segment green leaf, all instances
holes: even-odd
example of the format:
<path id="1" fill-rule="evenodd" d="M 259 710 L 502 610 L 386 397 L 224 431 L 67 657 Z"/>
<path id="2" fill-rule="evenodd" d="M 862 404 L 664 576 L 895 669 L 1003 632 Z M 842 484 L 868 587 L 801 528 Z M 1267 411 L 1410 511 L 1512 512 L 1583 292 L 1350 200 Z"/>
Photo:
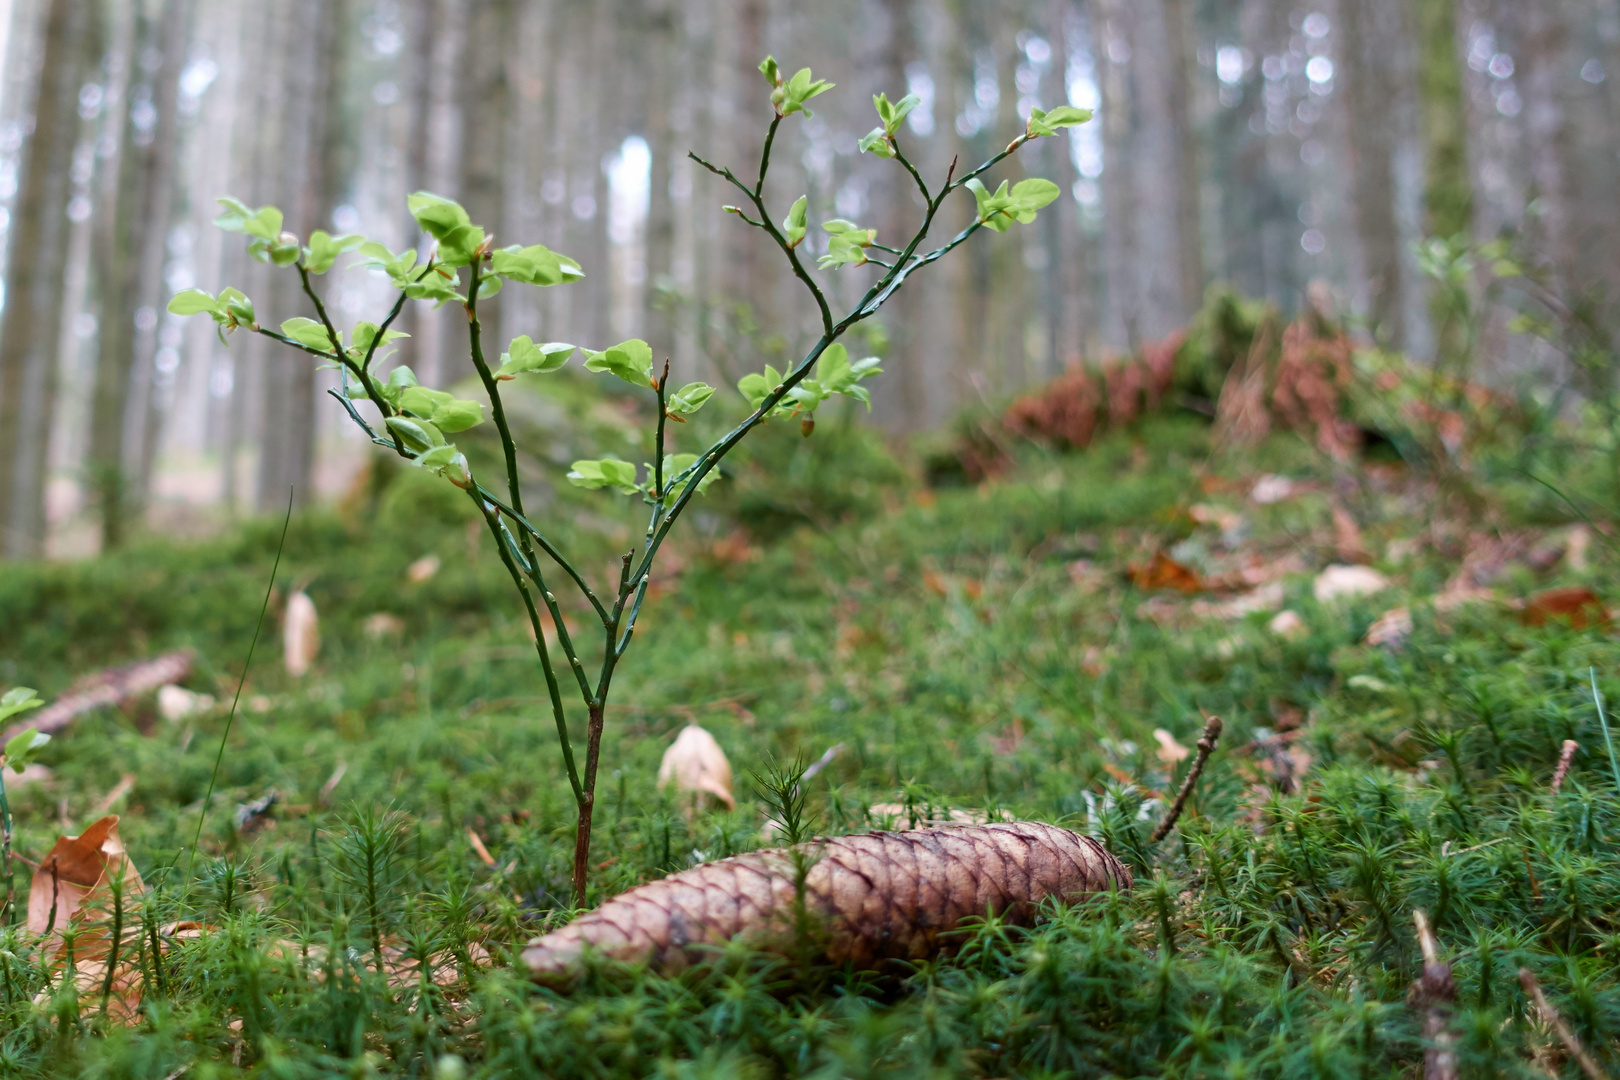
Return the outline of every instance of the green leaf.
<path id="1" fill-rule="evenodd" d="M 421 453 L 436 447 L 445 445 L 445 441 L 441 433 L 430 423 L 424 420 L 414 420 L 398 416 L 386 418 L 386 426 L 397 435 L 408 449 L 415 453 Z"/>
<path id="2" fill-rule="evenodd" d="M 818 259 L 818 267 L 823 269 L 840 267 L 848 265 L 860 266 L 868 261 L 864 246 L 843 236 L 834 236 L 830 238 L 827 252 Z"/>
<path id="3" fill-rule="evenodd" d="M 459 487 L 466 488 L 470 486 L 471 478 L 467 460 L 454 444 L 446 444 L 418 454 L 414 459 L 415 464 L 429 471 L 446 478 Z"/>
<path id="4" fill-rule="evenodd" d="M 225 318 L 221 319 L 219 315 L 215 316 L 216 320 L 229 325 L 243 325 L 252 326 L 256 325 L 256 317 L 253 302 L 244 294 L 230 286 L 221 291 L 218 300 L 225 310 Z"/>
<path id="5" fill-rule="evenodd" d="M 891 134 L 879 125 L 860 139 L 858 147 L 861 152 L 870 152 L 881 158 L 892 159 L 897 155 L 891 141 Z"/>
<path id="6" fill-rule="evenodd" d="M 20 713 L 44 704 L 33 688 L 19 686 L 13 688 L 0 697 L 0 723 Z"/>
<path id="7" fill-rule="evenodd" d="M 571 344 L 554 342 L 536 345 L 526 334 L 513 339 L 507 352 L 502 354 L 502 366 L 494 373 L 498 380 L 511 380 L 520 374 L 533 373 L 548 373 L 560 369 L 571 358 L 577 347 Z"/>
<path id="8" fill-rule="evenodd" d="M 491 261 L 492 272 L 513 281 L 540 287 L 561 284 L 581 279 L 584 275 L 577 262 L 565 256 L 558 255 L 540 244 L 523 247 L 515 245 L 494 252 Z"/>
<path id="9" fill-rule="evenodd" d="M 797 112 L 803 113 L 807 119 L 814 115 L 803 106 L 805 102 L 831 89 L 835 85 L 824 80 L 813 80 L 809 67 L 798 70 L 785 84 L 778 84 L 772 95 L 772 102 L 779 116 L 787 116 Z"/>
<path id="10" fill-rule="evenodd" d="M 1013 185 L 1010 193 L 1013 200 L 1015 216 L 1020 223 L 1028 224 L 1035 219 L 1036 211 L 1054 201 L 1061 194 L 1061 190 L 1057 184 L 1044 178 L 1030 178 Z"/>
<path id="11" fill-rule="evenodd" d="M 465 297 L 456 291 L 460 284 L 459 270 L 444 270 L 437 266 L 418 280 L 411 280 L 402 286 L 406 296 L 412 299 L 424 299 L 437 301 L 436 307 L 450 301 L 465 302 Z"/>
<path id="12" fill-rule="evenodd" d="M 805 378 L 787 392 L 786 400 L 793 402 L 796 408 L 803 411 L 812 412 L 821 404 L 831 396 L 831 392 L 822 386 L 818 380 Z"/>
<path id="13" fill-rule="evenodd" d="M 1060 193 L 1058 186 L 1049 180 L 1032 178 L 1021 181 L 1010 189 L 1007 181 L 1003 181 L 992 195 L 976 178 L 968 181 L 966 185 L 974 194 L 978 210 L 978 220 L 986 226 L 998 232 L 1005 232 L 1014 221 L 1025 224 L 1035 221 L 1036 211 L 1053 201 Z"/>
<path id="14" fill-rule="evenodd" d="M 673 416 L 686 416 L 696 413 L 714 394 L 715 388 L 703 382 L 693 382 L 683 386 L 666 400 L 666 411 Z"/>
<path id="15" fill-rule="evenodd" d="M 207 313 L 218 316 L 222 313 L 222 306 L 213 295 L 199 289 L 188 289 L 176 294 L 167 305 L 167 312 L 181 316 L 189 316 L 201 313 Z"/>
<path id="16" fill-rule="evenodd" d="M 311 273 L 323 274 L 330 269 L 339 255 L 356 249 L 366 241 L 364 237 L 352 234 L 333 237 L 322 230 L 315 230 L 311 235 L 309 244 L 304 251 L 305 266 Z"/>
<path id="17" fill-rule="evenodd" d="M 641 489 L 636 482 L 636 468 L 633 464 L 614 458 L 597 459 L 574 461 L 566 479 L 576 486 L 588 489 L 599 489 L 603 487 L 613 487 L 627 494 L 633 494 Z"/>
<path id="18" fill-rule="evenodd" d="M 456 433 L 481 424 L 484 420 L 482 403 L 463 399 L 452 399 L 439 405 L 433 412 L 430 419 L 435 427 L 446 433 Z"/>
<path id="19" fill-rule="evenodd" d="M 640 387 L 652 386 L 652 354 L 650 346 L 640 339 L 633 339 L 599 352 L 587 352 L 586 368 L 591 371 L 612 373 L 629 384 Z"/>
<path id="20" fill-rule="evenodd" d="M 1032 136 L 1054 136 L 1058 130 L 1087 122 L 1092 118 L 1092 111 L 1065 105 L 1046 111 L 1036 108 L 1032 109 L 1027 125 L 1027 132 Z"/>
<path id="21" fill-rule="evenodd" d="M 781 84 L 780 68 L 774 57 L 768 55 L 761 63 L 758 68 L 769 84 L 775 87 Z"/>
<path id="22" fill-rule="evenodd" d="M 788 216 L 782 222 L 782 231 L 788 242 L 789 247 L 796 247 L 802 240 L 806 232 L 807 222 L 807 196 L 801 195 L 792 205 Z"/>
<path id="23" fill-rule="evenodd" d="M 418 386 L 418 381 L 412 369 L 406 365 L 399 365 L 391 370 L 386 384 L 380 388 L 380 392 L 386 401 L 398 409 L 403 392 L 407 389 Z"/>
<path id="24" fill-rule="evenodd" d="M 447 266 L 456 267 L 470 264 L 485 238 L 484 229 L 472 224 L 466 210 L 454 201 L 426 192 L 417 192 L 407 198 L 407 206 L 421 228 L 438 242 L 438 259 Z"/>
<path id="25" fill-rule="evenodd" d="M 213 223 L 223 230 L 241 233 L 267 241 L 275 240 L 282 231 L 283 213 L 273 205 L 252 209 L 234 198 L 224 197 L 217 200 L 223 210 Z"/>
<path id="26" fill-rule="evenodd" d="M 329 353 L 332 348 L 332 343 L 325 327 L 320 323 L 304 317 L 294 317 L 283 322 L 280 329 L 282 334 L 310 348 Z M 339 337 L 341 344 L 341 331 Z"/>
<path id="27" fill-rule="evenodd" d="M 362 355 L 371 348 L 379 329 L 377 325 L 366 320 L 356 324 L 351 333 L 351 353 Z M 390 329 L 384 332 L 381 341 L 377 343 L 379 348 L 394 340 L 410 337 L 407 333 Z"/>
<path id="28" fill-rule="evenodd" d="M 665 487 L 664 498 L 666 502 L 673 502 L 684 488 L 684 483 L 677 484 L 676 478 L 698 461 L 699 455 L 691 453 L 665 455 L 662 469 Z M 712 468 L 698 481 L 696 493 L 701 495 L 720 475 L 719 468 Z"/>
<path id="29" fill-rule="evenodd" d="M 879 93 L 873 97 L 873 103 L 883 124 L 884 136 L 893 136 L 908 114 L 920 104 L 920 98 L 915 94 L 907 94 L 898 101 L 891 104 L 884 93 Z"/>
<path id="30" fill-rule="evenodd" d="M 51 738 L 48 734 L 41 733 L 30 727 L 6 742 L 4 749 L 5 762 L 20 775 L 42 747 L 49 743 Z"/>
<path id="31" fill-rule="evenodd" d="M 432 420 L 435 411 L 443 404 L 453 400 L 452 395 L 447 392 L 417 385 L 412 385 L 401 390 L 396 403 L 397 407 L 422 419 Z"/>

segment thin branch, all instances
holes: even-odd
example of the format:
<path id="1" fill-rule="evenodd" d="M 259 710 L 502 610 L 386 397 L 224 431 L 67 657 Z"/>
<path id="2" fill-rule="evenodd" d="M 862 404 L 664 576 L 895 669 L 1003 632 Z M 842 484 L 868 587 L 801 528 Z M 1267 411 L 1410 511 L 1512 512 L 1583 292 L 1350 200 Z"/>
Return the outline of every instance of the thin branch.
<path id="1" fill-rule="evenodd" d="M 1192 766 L 1166 816 L 1151 836 L 1151 842 L 1155 844 L 1163 840 L 1180 816 L 1217 742 L 1222 730 L 1222 720 L 1217 716 L 1209 716 L 1203 734 L 1196 744 L 1197 754 Z"/>
<path id="2" fill-rule="evenodd" d="M 1457 1080 L 1458 1074 L 1455 1035 L 1450 1031 L 1452 1008 L 1458 994 L 1450 964 L 1440 957 L 1439 948 L 1425 912 L 1415 908 L 1412 913 L 1424 963 L 1421 977 L 1412 984 L 1408 998 L 1413 1007 L 1422 1011 L 1424 1041 L 1424 1080 Z"/>
<path id="3" fill-rule="evenodd" d="M 610 624 L 610 613 L 586 582 L 581 574 L 553 543 L 532 524 L 524 515 L 508 505 L 487 489 L 475 484 L 473 488 L 483 500 L 493 505 L 510 521 L 528 534 L 541 549 L 563 570 L 587 598 L 605 626 Z"/>
<path id="4" fill-rule="evenodd" d="M 1533 973 L 1527 967 L 1520 967 L 1518 975 L 1522 987 L 1527 996 L 1531 998 L 1542 1020 L 1555 1032 L 1567 1051 L 1577 1062 L 1584 1073 L 1592 1080 L 1603 1080 L 1603 1074 L 1595 1061 L 1586 1051 L 1578 1038 L 1547 999 Z"/>
<path id="5" fill-rule="evenodd" d="M 512 550 L 510 532 L 506 530 L 497 512 L 488 504 L 478 499 L 476 493 L 469 492 L 478 504 L 480 512 L 491 529 L 499 553 L 523 599 L 531 624 L 539 657 L 550 696 L 560 744 L 570 784 L 578 803 L 584 803 L 585 797 L 575 762 L 559 685 L 549 654 L 538 613 L 517 566 L 517 560 L 521 555 Z"/>
<path id="6" fill-rule="evenodd" d="M 905 156 L 902 151 L 897 137 L 891 136 L 889 142 L 895 153 L 895 157 L 911 175 L 923 197 L 925 205 L 934 205 L 934 200 L 929 191 L 926 184 L 918 171 Z"/>

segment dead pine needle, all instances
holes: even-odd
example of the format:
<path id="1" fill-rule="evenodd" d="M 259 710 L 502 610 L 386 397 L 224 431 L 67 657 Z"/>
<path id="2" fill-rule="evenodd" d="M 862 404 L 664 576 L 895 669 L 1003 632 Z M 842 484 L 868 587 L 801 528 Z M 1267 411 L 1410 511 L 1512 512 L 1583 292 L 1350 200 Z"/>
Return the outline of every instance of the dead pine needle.
<path id="1" fill-rule="evenodd" d="M 1579 745 L 1574 739 L 1566 739 L 1562 744 L 1560 757 L 1550 785 L 1550 794 L 1556 796 L 1559 792 L 1572 764 L 1575 753 L 1579 750 Z"/>
<path id="2" fill-rule="evenodd" d="M 1203 734 L 1196 744 L 1197 753 L 1192 766 L 1166 816 L 1151 836 L 1151 842 L 1155 844 L 1163 840 L 1174 826 L 1182 812 L 1217 742 L 1222 730 L 1222 722 L 1219 716 L 1209 716 Z"/>
<path id="3" fill-rule="evenodd" d="M 1593 1058 L 1588 1054 L 1576 1035 L 1567 1025 L 1561 1016 L 1548 1000 L 1533 973 L 1527 967 L 1521 967 L 1517 975 L 1524 991 L 1534 1004 L 1542 1022 L 1556 1034 L 1569 1054 L 1573 1057 L 1587 1076 L 1593 1080 L 1603 1080 L 1603 1074 Z"/>
<path id="4" fill-rule="evenodd" d="M 1413 909 L 1413 917 L 1424 963 L 1421 977 L 1412 983 L 1408 998 L 1410 1005 L 1421 1014 L 1425 1045 L 1424 1058 L 1424 1080 L 1457 1080 L 1458 1074 L 1455 1036 L 1451 1031 L 1451 1010 L 1458 994 L 1450 963 L 1440 958 L 1438 944 L 1423 909 Z"/>

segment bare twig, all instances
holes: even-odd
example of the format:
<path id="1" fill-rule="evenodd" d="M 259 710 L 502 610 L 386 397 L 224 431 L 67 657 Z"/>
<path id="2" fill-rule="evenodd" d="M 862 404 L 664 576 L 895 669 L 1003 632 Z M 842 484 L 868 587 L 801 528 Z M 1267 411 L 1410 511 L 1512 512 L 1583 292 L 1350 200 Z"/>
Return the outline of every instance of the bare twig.
<path id="1" fill-rule="evenodd" d="M 1532 1000 L 1543 1023 L 1550 1027 L 1558 1037 L 1571 1057 L 1575 1059 L 1585 1074 L 1592 1080 L 1603 1080 L 1603 1074 L 1595 1061 L 1586 1051 L 1576 1035 L 1567 1025 L 1554 1007 L 1546 998 L 1533 973 L 1528 968 L 1520 967 L 1518 974 L 1521 985 L 1528 997 Z"/>
<path id="2" fill-rule="evenodd" d="M 1178 819 L 1217 742 L 1222 730 L 1222 720 L 1217 716 L 1209 716 L 1202 736 L 1196 744 L 1198 753 L 1168 813 L 1152 835 L 1151 842 L 1157 843 L 1165 838 Z"/>
<path id="3" fill-rule="evenodd" d="M 78 717 L 100 706 L 119 704 L 170 683 L 180 682 L 190 674 L 194 656 L 193 650 L 185 649 L 122 667 L 101 671 L 85 678 L 67 693 L 26 720 L 16 722 L 0 733 L 0 743 L 30 728 L 49 734 L 60 731 Z"/>
<path id="4" fill-rule="evenodd" d="M 1413 982 L 1409 991 L 1408 999 L 1413 1008 L 1421 1010 L 1425 1043 L 1424 1060 L 1424 1080 L 1457 1080 L 1458 1075 L 1455 1036 L 1450 1030 L 1451 1010 L 1458 994 L 1450 963 L 1441 959 L 1437 942 L 1425 912 L 1421 909 L 1413 909 L 1413 917 L 1424 962 L 1422 976 Z"/>
<path id="5" fill-rule="evenodd" d="M 1574 739 L 1565 739 L 1562 745 L 1559 761 L 1550 785 L 1550 794 L 1557 796 L 1572 764 L 1574 755 L 1579 749 L 1579 745 Z"/>

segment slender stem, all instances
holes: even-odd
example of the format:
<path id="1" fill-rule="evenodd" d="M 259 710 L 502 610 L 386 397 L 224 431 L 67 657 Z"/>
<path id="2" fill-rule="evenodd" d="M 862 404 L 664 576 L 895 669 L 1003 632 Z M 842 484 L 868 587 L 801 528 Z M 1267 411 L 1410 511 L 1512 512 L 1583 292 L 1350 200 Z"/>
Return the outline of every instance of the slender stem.
<path id="1" fill-rule="evenodd" d="M 2 925 L 9 926 L 14 924 L 16 912 L 15 905 L 15 887 L 12 860 L 12 847 L 13 825 L 3 775 L 3 763 L 0 763 L 0 865 L 0 871 L 5 877 L 6 886 Z"/>
<path id="2" fill-rule="evenodd" d="M 519 571 L 510 540 L 510 534 L 506 531 L 498 514 L 489 504 L 479 500 L 475 493 L 469 492 L 477 503 L 495 539 L 497 549 L 523 600 L 535 639 L 537 652 L 546 681 L 568 778 L 578 804 L 583 805 L 585 797 L 577 769 L 559 685 L 550 656 L 537 610 Z"/>
<path id="3" fill-rule="evenodd" d="M 610 624 L 611 618 L 610 613 L 569 560 L 521 513 L 506 504 L 498 497 L 481 486 L 475 484 L 474 489 L 481 499 L 495 506 L 509 520 L 531 537 L 540 547 L 570 578 L 580 589 L 606 626 Z"/>
<path id="4" fill-rule="evenodd" d="M 1595 675 L 1595 667 L 1589 667 L 1589 677 L 1602 731 L 1617 789 L 1620 790 L 1620 764 L 1617 760 L 1606 717 L 1601 693 L 1598 688 Z"/>
<path id="5" fill-rule="evenodd" d="M 654 462 L 654 480 L 653 497 L 655 505 L 663 499 L 663 461 L 667 415 L 666 406 L 667 390 L 670 363 L 667 357 L 662 376 L 656 387 L 657 405 L 657 415 Z"/>
<path id="6" fill-rule="evenodd" d="M 1217 716 L 1209 716 L 1202 736 L 1196 744 L 1197 755 L 1169 811 L 1151 836 L 1151 842 L 1156 844 L 1166 836 L 1179 818 L 1217 742 L 1222 730 L 1222 720 Z"/>
<path id="7" fill-rule="evenodd" d="M 290 487 L 288 505 L 276 554 L 260 611 L 221 739 L 201 809 L 188 860 L 186 879 L 189 887 L 196 853 L 234 720 L 260 635 L 283 552 L 293 506 L 294 491 Z"/>
<path id="8" fill-rule="evenodd" d="M 891 136 L 889 142 L 895 153 L 895 157 L 912 177 L 922 195 L 925 205 L 934 205 L 934 200 L 919 172 L 905 156 L 901 149 L 897 136 Z"/>

